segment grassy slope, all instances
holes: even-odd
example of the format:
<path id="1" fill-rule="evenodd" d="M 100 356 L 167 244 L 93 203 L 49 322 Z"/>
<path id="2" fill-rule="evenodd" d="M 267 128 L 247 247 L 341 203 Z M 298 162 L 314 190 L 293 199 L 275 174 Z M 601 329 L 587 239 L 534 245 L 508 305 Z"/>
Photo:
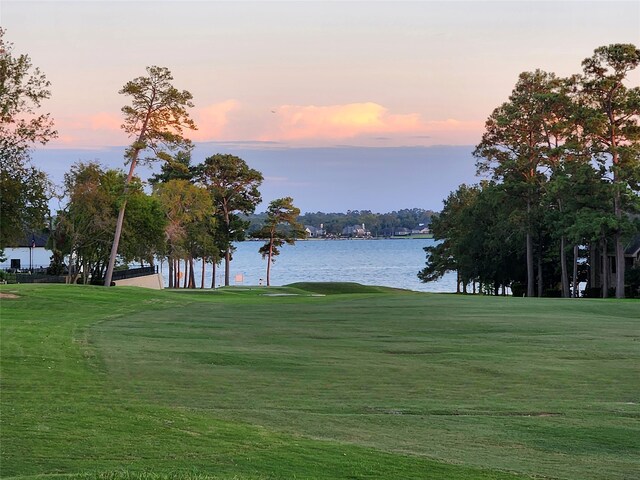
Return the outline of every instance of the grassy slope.
<path id="1" fill-rule="evenodd" d="M 124 467 L 129 471 L 192 472 L 219 478 L 516 478 L 503 470 L 565 478 L 632 478 L 640 467 L 638 388 L 640 302 L 622 302 L 503 299 L 398 293 L 365 293 L 319 297 L 263 297 L 264 289 L 237 289 L 216 293 L 151 291 L 57 286 L 21 286 L 2 290 L 16 290 L 23 296 L 17 300 L 2 300 L 1 476 L 6 477 L 34 474 L 109 471 Z M 335 287 L 296 285 L 297 289 L 274 289 L 270 292 L 340 293 Z"/>

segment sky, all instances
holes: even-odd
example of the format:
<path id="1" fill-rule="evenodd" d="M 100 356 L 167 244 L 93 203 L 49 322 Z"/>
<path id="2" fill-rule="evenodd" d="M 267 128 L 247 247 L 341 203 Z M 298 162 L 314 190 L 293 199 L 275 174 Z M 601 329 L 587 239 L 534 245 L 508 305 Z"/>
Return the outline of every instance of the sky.
<path id="1" fill-rule="evenodd" d="M 121 109 L 128 99 L 117 93 L 125 82 L 144 74 L 146 65 L 168 66 L 174 77 L 174 86 L 191 91 L 196 106 L 190 111 L 199 128 L 189 136 L 196 144 L 195 163 L 217 152 L 236 154 L 264 173 L 263 200 L 291 195 L 303 211 L 343 211 L 362 208 L 380 212 L 412 207 L 439 209 L 443 198 L 459 184 L 477 182 L 471 150 L 480 141 L 486 117 L 509 96 L 519 73 L 540 68 L 563 76 L 580 72 L 580 64 L 596 47 L 613 43 L 640 43 L 640 2 L 589 1 L 453 1 L 229 2 L 87 1 L 81 2 L 0 0 L 0 22 L 16 53 L 27 53 L 52 83 L 52 97 L 42 107 L 53 115 L 60 137 L 34 151 L 33 160 L 58 182 L 69 165 L 80 160 L 99 160 L 114 167 L 123 167 L 122 152 L 130 140 L 121 130 Z M 629 81 L 640 84 L 640 72 L 634 72 Z"/>

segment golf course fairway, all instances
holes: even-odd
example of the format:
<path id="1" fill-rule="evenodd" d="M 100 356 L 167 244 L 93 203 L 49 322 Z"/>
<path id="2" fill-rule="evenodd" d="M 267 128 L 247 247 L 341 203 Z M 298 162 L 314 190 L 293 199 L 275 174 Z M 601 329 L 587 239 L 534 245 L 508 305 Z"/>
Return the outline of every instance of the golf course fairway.
<path id="1" fill-rule="evenodd" d="M 640 478 L 640 302 L 636 300 L 544 299 L 428 294 L 350 284 L 298 284 L 287 287 L 224 288 L 213 291 L 154 291 L 128 287 L 111 288 L 61 285 L 5 285 L 0 288 L 0 478 L 161 480 L 177 478 L 198 479 L 627 479 Z"/>

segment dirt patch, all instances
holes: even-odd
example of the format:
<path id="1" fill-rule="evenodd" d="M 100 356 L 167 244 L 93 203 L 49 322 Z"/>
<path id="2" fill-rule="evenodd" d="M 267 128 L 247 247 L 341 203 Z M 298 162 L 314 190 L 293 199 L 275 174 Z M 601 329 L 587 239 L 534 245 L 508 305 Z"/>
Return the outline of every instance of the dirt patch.
<path id="1" fill-rule="evenodd" d="M 295 293 L 264 293 L 266 294 L 261 294 L 262 296 L 275 297 L 283 297 L 300 296 L 319 297 L 323 297 L 326 295 L 320 294 L 315 294 L 303 295 Z"/>
<path id="2" fill-rule="evenodd" d="M 283 297 L 296 296 L 300 296 L 300 294 L 288 293 L 265 293 L 267 294 L 262 294 L 262 296 L 275 297 Z"/>
<path id="3" fill-rule="evenodd" d="M 3 299 L 15 299 L 20 298 L 19 296 L 11 293 L 0 292 L 0 298 Z"/>

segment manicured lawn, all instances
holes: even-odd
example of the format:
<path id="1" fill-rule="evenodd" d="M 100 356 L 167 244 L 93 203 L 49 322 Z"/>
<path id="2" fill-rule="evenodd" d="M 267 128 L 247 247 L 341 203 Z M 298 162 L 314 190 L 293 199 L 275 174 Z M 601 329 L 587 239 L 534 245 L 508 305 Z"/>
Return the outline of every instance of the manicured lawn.
<path id="1" fill-rule="evenodd" d="M 221 478 L 228 479 L 350 478 L 509 479 L 520 478 L 631 479 L 640 477 L 640 301 L 499 298 L 422 294 L 353 285 L 298 284 L 290 288 L 239 288 L 209 292 L 183 292 L 55 285 L 3 286 L 0 292 L 17 294 L 20 298 L 1 300 L 0 389 L 0 477 L 46 478 L 117 479 Z"/>

